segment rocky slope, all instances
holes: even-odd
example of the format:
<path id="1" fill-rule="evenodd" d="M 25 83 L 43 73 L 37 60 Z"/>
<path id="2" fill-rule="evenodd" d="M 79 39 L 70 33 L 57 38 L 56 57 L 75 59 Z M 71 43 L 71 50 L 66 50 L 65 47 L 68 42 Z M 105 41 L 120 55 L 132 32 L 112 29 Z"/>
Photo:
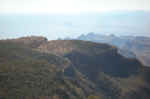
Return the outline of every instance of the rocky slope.
<path id="1" fill-rule="evenodd" d="M 36 40 L 33 44 L 33 39 L 28 37 L 22 40 L 23 39 L 8 40 L 0 41 L 0 96 L 4 99 L 150 99 L 150 87 L 149 85 L 150 81 L 149 77 L 150 73 L 150 67 L 144 67 L 138 60 L 134 59 L 129 59 L 122 56 L 118 53 L 118 49 L 116 47 L 105 44 L 99 43 L 94 43 L 86 41 L 74 40 L 63 40 L 47 41 L 46 39 L 39 43 L 40 40 L 37 36 L 37 43 Z"/>
<path id="2" fill-rule="evenodd" d="M 86 83 L 84 79 L 80 73 L 80 79 L 76 77 L 79 75 L 75 69 L 74 70 L 69 60 L 52 54 L 46 54 L 34 51 L 24 46 L 19 45 L 14 43 L 6 42 L 0 42 L 0 93 L 0 97 L 3 99 L 50 99 L 87 99 L 88 96 L 94 94 L 92 95 L 96 94 L 96 91 L 91 88 L 91 84 Z M 69 72 L 68 70 L 72 71 L 72 74 L 74 71 L 74 75 L 72 75 L 73 79 L 71 78 L 70 77 Z M 64 73 L 65 70 L 65 75 Z"/>
<path id="3" fill-rule="evenodd" d="M 134 36 L 123 36 L 107 35 L 102 35 L 91 33 L 90 33 L 86 35 L 82 35 L 75 39 L 80 40 L 91 41 L 93 42 L 104 43 L 116 46 L 119 48 L 120 48 L 120 53 L 126 57 L 132 58 L 136 58 L 135 57 L 139 59 L 145 66 L 150 66 L 150 45 L 149 43 L 150 39 L 149 37 L 137 36 L 138 37 Z"/>

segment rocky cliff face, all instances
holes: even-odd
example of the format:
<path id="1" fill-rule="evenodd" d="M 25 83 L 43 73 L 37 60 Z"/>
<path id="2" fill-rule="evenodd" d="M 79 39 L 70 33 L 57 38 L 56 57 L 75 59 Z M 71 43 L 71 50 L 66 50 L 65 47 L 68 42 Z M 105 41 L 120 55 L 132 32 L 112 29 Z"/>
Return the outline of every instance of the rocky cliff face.
<path id="1" fill-rule="evenodd" d="M 120 48 L 120 53 L 124 56 L 130 58 L 136 58 L 140 60 L 145 66 L 150 66 L 150 46 L 149 41 L 150 43 L 150 39 L 149 37 L 137 36 L 138 37 L 132 36 L 118 36 L 112 35 L 106 36 L 108 35 L 102 35 L 91 33 L 90 33 L 86 35 L 82 35 L 75 39 L 80 40 L 91 41 L 93 42 L 104 43 L 116 46 L 119 48 Z"/>
<path id="2" fill-rule="evenodd" d="M 146 66 L 150 66 L 150 45 L 149 41 L 150 43 L 150 38 L 146 37 L 138 37 L 134 38 L 132 41 L 128 41 L 128 42 L 124 44 L 125 45 L 121 47 L 124 49 L 126 49 L 133 52 L 134 54 L 135 52 L 135 54 L 140 61 Z"/>

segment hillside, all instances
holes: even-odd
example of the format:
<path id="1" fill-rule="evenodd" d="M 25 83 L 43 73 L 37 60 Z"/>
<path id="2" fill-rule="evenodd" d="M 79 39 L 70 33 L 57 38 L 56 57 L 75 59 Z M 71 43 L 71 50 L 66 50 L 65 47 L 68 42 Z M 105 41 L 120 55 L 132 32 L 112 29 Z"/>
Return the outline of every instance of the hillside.
<path id="1" fill-rule="evenodd" d="M 47 53 L 54 53 L 61 56 L 67 57 L 72 63 L 81 73 L 85 75 L 87 79 L 95 83 L 97 88 L 101 91 L 107 96 L 109 97 L 109 95 L 113 99 L 119 98 L 123 99 L 123 98 L 122 96 L 122 95 L 127 97 L 124 99 L 128 99 L 133 98 L 143 97 L 142 94 L 145 93 L 145 97 L 149 97 L 147 92 L 143 87 L 149 88 L 148 82 L 143 79 L 148 79 L 148 75 L 143 78 L 143 72 L 144 67 L 142 65 L 138 60 L 134 59 L 129 59 L 122 56 L 118 53 L 118 49 L 116 47 L 105 44 L 99 43 L 94 43 L 86 41 L 72 40 L 57 40 L 55 41 L 50 41 L 46 43 L 39 46 L 38 49 L 39 51 Z M 138 90 L 139 92 L 135 92 Z M 143 93 L 141 93 L 142 90 Z M 139 98 L 139 99 L 143 99 L 141 98 Z"/>
<path id="2" fill-rule="evenodd" d="M 90 70 L 95 68 L 97 70 L 92 70 L 95 72 L 98 70 L 99 71 L 107 72 L 108 73 L 117 76 L 126 76 L 131 73 L 136 72 L 137 72 L 141 65 L 136 59 L 129 59 L 125 58 L 118 54 L 118 51 L 116 47 L 107 45 L 108 44 L 102 44 L 94 43 L 86 41 L 82 41 L 70 40 L 71 41 L 64 40 L 56 41 L 58 40 L 54 41 L 50 41 L 46 43 L 39 46 L 38 49 L 39 51 L 47 53 L 54 53 L 54 54 L 63 56 L 68 58 L 74 65 L 78 67 L 78 69 L 82 69 L 84 71 L 89 69 Z M 132 65 L 133 64 L 135 65 Z M 88 73 L 89 75 L 89 72 Z"/>
<path id="3" fill-rule="evenodd" d="M 90 33 L 86 35 L 81 35 L 75 39 L 80 40 L 82 40 L 95 42 L 100 43 L 104 43 L 116 46 L 119 48 L 120 48 L 120 52 L 123 56 L 131 58 L 136 58 L 140 60 L 145 66 L 150 66 L 150 44 L 148 43 L 150 40 L 150 38 L 149 37 L 137 36 L 123 36 L 107 35 L 103 35 L 92 33 Z"/>
<path id="4" fill-rule="evenodd" d="M 124 57 L 118 53 L 118 49 L 116 47 L 105 44 L 99 43 L 93 43 L 88 41 L 72 40 L 60 40 L 48 41 L 45 39 L 43 43 L 38 43 L 41 39 L 33 37 L 38 40 L 33 43 L 32 37 L 28 37 L 24 39 L 22 44 L 22 39 L 6 40 L 0 41 L 0 87 L 0 96 L 4 99 L 150 99 L 150 87 L 149 85 L 150 81 L 149 77 L 150 73 L 150 67 L 144 67 L 138 60 L 134 59 L 129 59 Z"/>
<path id="5" fill-rule="evenodd" d="M 136 54 L 137 58 L 144 64 L 148 66 L 150 66 L 150 45 L 149 41 L 150 43 L 150 38 L 148 37 L 144 37 L 140 36 L 142 37 L 136 37 L 132 40 L 125 43 L 122 47 L 124 49 L 130 50 L 131 51 Z"/>
<path id="6" fill-rule="evenodd" d="M 0 87 L 0 97 L 3 99 L 44 99 L 48 98 L 53 99 L 86 99 L 87 96 L 91 94 L 90 90 L 94 93 L 91 88 L 89 88 L 89 85 L 85 83 L 83 87 L 82 82 L 82 80 L 78 84 L 79 81 L 75 79 L 70 79 L 68 75 L 68 72 L 65 72 L 66 74 L 64 75 L 64 71 L 67 67 L 71 69 L 71 63 L 67 59 L 50 54 L 46 54 L 37 52 L 24 46 L 19 45 L 14 43 L 6 42 L 0 42 Z M 85 89 L 86 89 L 90 89 L 86 91 Z M 74 71 L 73 68 L 72 71 Z M 82 75 L 81 78 L 82 79 Z"/>

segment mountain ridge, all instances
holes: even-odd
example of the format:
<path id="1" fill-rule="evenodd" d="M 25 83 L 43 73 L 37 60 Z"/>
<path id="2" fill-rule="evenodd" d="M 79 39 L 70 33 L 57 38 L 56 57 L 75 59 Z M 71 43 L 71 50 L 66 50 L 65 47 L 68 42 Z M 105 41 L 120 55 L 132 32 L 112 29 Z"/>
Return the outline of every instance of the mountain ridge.
<path id="1" fill-rule="evenodd" d="M 150 41 L 150 38 L 145 36 L 118 36 L 111 34 L 113 35 L 107 35 L 97 34 L 92 32 L 85 35 L 81 35 L 73 40 L 81 40 L 95 42 L 100 43 L 104 43 L 112 45 L 118 47 L 119 49 L 120 54 L 121 54 L 126 57 L 131 58 L 136 58 L 142 62 L 145 66 L 149 66 L 150 64 L 149 62 L 150 58 L 150 46 L 148 42 Z M 66 39 L 70 40 L 73 38 L 66 38 Z"/>
<path id="2" fill-rule="evenodd" d="M 149 67 L 144 67 L 139 61 L 135 59 L 131 59 L 124 57 L 118 53 L 118 49 L 116 47 L 101 43 L 95 43 L 87 41 L 75 40 L 66 40 L 44 41 L 44 43 L 37 44 L 36 40 L 34 43 L 28 39 L 27 43 L 18 43 L 10 40 L 0 41 L 0 78 L 3 78 L 0 82 L 0 96 L 7 99 L 16 99 L 17 97 L 21 98 L 34 99 L 48 98 L 53 99 L 141 99 L 150 98 L 149 94 L 150 88 L 149 84 L 150 80 L 149 77 L 150 71 Z M 10 90 L 7 92 L 8 88 Z"/>

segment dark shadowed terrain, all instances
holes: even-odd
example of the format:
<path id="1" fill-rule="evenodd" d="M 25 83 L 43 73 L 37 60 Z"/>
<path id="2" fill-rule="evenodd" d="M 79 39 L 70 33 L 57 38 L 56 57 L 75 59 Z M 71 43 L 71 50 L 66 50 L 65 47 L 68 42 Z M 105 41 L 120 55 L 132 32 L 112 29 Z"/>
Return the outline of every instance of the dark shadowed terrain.
<path id="1" fill-rule="evenodd" d="M 1 40 L 0 43 L 0 98 L 3 99 L 150 99 L 150 77 L 150 68 L 143 65 L 141 62 L 134 58 L 128 58 L 123 56 L 119 53 L 119 49 L 113 46 L 107 44 L 90 42 L 91 41 L 71 40 L 59 40 L 49 41 L 43 37 L 25 37 L 16 39 L 8 40 Z"/>
<path id="2" fill-rule="evenodd" d="M 121 54 L 126 57 L 132 58 L 136 58 L 140 60 L 145 66 L 150 66 L 150 42 L 149 44 L 150 40 L 150 37 L 142 36 L 123 36 L 107 35 L 103 35 L 92 33 L 90 33 L 86 35 L 81 35 L 75 39 L 80 40 L 82 40 L 95 42 L 100 43 L 104 43 L 116 46 L 119 48 L 120 55 Z"/>

